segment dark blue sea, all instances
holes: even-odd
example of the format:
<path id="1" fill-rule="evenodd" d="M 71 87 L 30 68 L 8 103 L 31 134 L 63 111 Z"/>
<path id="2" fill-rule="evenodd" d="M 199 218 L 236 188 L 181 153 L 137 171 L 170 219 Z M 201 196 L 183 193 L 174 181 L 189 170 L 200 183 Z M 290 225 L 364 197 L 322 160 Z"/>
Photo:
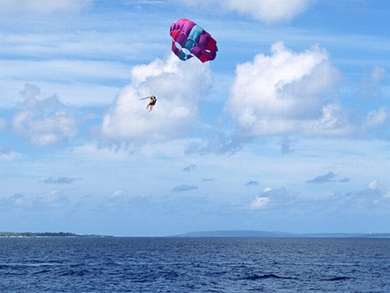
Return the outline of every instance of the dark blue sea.
<path id="1" fill-rule="evenodd" d="M 285 238 L 0 238 L 0 292 L 26 292 L 30 293 L 45 292 L 176 292 L 182 293 L 191 292 L 322 292 L 390 292 L 390 239 L 327 239 Z"/>

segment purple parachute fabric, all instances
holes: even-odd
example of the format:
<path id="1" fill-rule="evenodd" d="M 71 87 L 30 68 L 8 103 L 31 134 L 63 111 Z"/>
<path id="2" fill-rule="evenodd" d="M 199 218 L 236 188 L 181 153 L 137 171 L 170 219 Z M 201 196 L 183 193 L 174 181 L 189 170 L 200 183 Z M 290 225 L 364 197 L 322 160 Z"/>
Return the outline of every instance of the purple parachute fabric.
<path id="1" fill-rule="evenodd" d="M 192 21 L 187 19 L 179 19 L 171 25 L 170 30 L 170 34 L 172 38 L 172 50 L 181 60 L 185 60 L 189 59 L 193 56 L 196 56 L 203 63 L 207 61 L 214 60 L 216 56 L 216 53 L 218 50 L 215 39 L 207 32 L 201 27 L 196 24 Z"/>

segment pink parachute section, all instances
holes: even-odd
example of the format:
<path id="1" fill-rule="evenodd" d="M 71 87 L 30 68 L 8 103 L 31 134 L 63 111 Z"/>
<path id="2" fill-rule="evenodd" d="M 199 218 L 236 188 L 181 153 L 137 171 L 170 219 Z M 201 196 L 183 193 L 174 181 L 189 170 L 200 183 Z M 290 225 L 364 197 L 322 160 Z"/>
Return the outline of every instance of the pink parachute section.
<path id="1" fill-rule="evenodd" d="M 201 27 L 196 24 L 192 21 L 187 19 L 179 19 L 171 25 L 170 30 L 170 34 L 172 38 L 172 51 L 182 60 L 187 60 L 194 56 L 198 58 L 202 63 L 215 59 L 218 49 L 216 40 L 207 32 Z"/>

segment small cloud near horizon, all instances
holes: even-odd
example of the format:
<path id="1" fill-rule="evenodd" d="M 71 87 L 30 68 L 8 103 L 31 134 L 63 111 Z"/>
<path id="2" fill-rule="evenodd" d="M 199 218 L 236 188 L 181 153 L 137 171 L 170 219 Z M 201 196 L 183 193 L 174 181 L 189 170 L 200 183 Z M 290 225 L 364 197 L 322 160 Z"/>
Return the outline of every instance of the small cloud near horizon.
<path id="1" fill-rule="evenodd" d="M 323 184 L 323 183 L 336 182 L 345 183 L 350 181 L 350 179 L 346 177 L 342 179 L 338 180 L 336 180 L 334 179 L 338 176 L 336 174 L 331 171 L 323 175 L 320 175 L 312 179 L 306 181 L 306 183 Z"/>
<path id="2" fill-rule="evenodd" d="M 194 185 L 183 184 L 183 185 L 176 186 L 172 191 L 173 192 L 183 192 L 187 191 L 196 190 L 198 189 L 198 187 Z"/>
<path id="3" fill-rule="evenodd" d="M 247 186 L 255 186 L 259 184 L 258 181 L 251 180 L 249 181 L 244 185 Z"/>
<path id="4" fill-rule="evenodd" d="M 81 178 L 77 178 L 61 177 L 56 178 L 52 177 L 50 177 L 42 181 L 46 184 L 70 184 L 77 180 L 81 180 Z"/>
<path id="5" fill-rule="evenodd" d="M 195 169 L 196 165 L 194 164 L 188 166 L 183 169 L 183 172 L 189 172 Z"/>

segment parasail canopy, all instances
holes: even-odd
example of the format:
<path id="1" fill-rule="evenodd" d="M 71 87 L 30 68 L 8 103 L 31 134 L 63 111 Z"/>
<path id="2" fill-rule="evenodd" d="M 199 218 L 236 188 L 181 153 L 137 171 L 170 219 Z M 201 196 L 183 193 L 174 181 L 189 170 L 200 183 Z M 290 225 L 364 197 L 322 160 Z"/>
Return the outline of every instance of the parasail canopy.
<path id="1" fill-rule="evenodd" d="M 191 58 L 194 56 L 198 58 L 202 63 L 215 59 L 218 49 L 216 44 L 216 40 L 207 32 L 201 27 L 192 21 L 184 18 L 178 20 L 171 25 L 170 30 L 170 34 L 172 38 L 172 51 L 182 60 L 186 60 Z"/>

